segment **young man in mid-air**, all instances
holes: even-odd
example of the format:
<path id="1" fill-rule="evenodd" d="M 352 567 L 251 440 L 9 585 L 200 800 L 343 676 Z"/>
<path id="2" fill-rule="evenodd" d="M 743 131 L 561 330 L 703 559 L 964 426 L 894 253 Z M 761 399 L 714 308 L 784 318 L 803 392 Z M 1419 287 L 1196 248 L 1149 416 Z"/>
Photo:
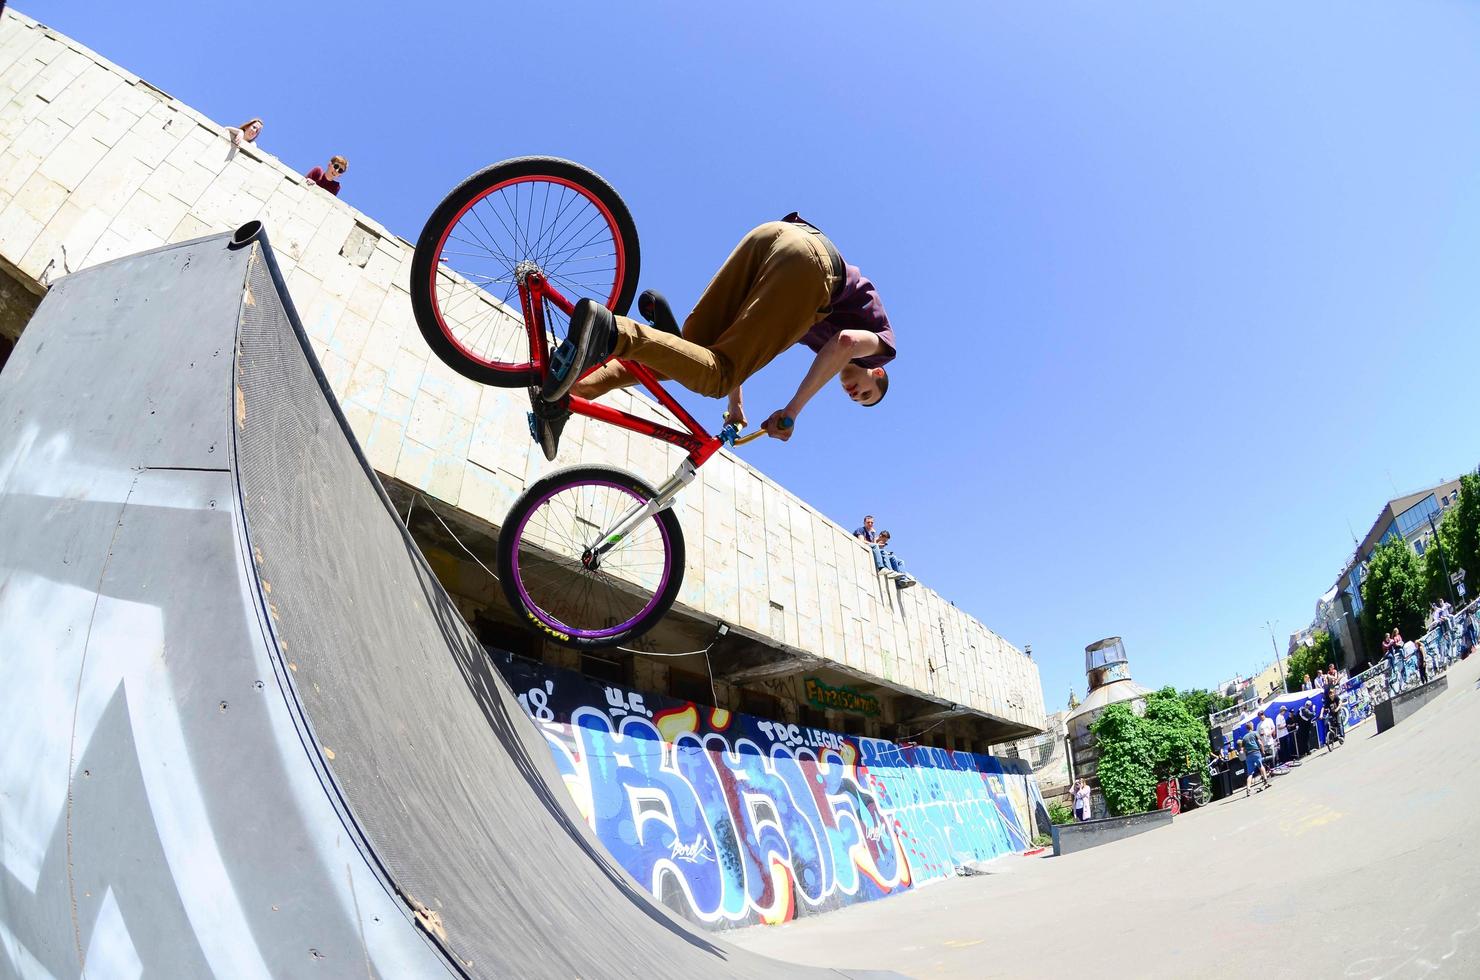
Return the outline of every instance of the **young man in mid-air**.
<path id="1" fill-rule="evenodd" d="M 554 353 L 535 416 L 537 433 L 547 460 L 556 458 L 560 433 L 569 415 L 569 394 L 592 400 L 613 389 L 633 385 L 636 379 L 617 360 L 632 360 L 705 396 L 728 398 L 729 421 L 743 427 L 746 421 L 741 384 L 791 345 L 802 343 L 817 354 L 791 400 L 766 418 L 762 427 L 773 438 L 789 440 L 803 407 L 835 375 L 847 396 L 864 407 L 876 405 L 887 391 L 889 379 L 882 365 L 895 358 L 895 341 L 889 320 L 873 284 L 843 258 L 825 235 L 794 213 L 749 231 L 718 271 L 684 323 L 681 334 L 651 326 L 614 314 L 594 301 L 583 299 L 575 305 L 567 338 Z"/>

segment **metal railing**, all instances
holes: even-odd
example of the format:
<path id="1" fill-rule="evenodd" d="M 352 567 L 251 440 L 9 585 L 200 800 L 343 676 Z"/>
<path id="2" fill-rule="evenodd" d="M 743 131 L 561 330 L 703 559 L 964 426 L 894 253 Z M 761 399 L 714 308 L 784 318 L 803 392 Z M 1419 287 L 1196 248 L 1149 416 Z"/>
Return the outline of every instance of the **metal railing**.
<path id="1" fill-rule="evenodd" d="M 1437 624 L 1416 641 L 1414 651 L 1395 658 L 1390 665 L 1385 658 L 1363 675 L 1376 674 L 1372 682 L 1381 690 L 1373 693 L 1377 700 L 1381 701 L 1418 685 L 1425 676 L 1432 679 L 1442 674 L 1480 639 L 1480 599 L 1452 613 L 1446 621 Z M 1419 657 L 1423 657 L 1424 671 L 1419 670 Z"/>

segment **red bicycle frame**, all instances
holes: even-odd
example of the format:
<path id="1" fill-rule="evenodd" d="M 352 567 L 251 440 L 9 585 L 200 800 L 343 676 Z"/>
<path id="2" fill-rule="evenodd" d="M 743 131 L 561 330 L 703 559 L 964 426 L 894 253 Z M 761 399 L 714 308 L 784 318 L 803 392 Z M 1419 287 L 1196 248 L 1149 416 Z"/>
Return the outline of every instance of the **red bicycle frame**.
<path id="1" fill-rule="evenodd" d="M 686 450 L 693 466 L 698 467 L 717 451 L 723 443 L 719 438 L 708 433 L 662 386 L 650 369 L 633 361 L 620 360 L 621 364 L 676 418 L 687 428 L 687 432 L 642 418 L 587 399 L 572 396 L 569 403 L 572 412 L 670 443 Z M 567 315 L 572 315 L 573 305 L 541 275 L 531 272 L 518 284 L 531 353 L 531 363 L 540 378 L 545 377 L 547 344 L 543 301 L 548 301 Z"/>

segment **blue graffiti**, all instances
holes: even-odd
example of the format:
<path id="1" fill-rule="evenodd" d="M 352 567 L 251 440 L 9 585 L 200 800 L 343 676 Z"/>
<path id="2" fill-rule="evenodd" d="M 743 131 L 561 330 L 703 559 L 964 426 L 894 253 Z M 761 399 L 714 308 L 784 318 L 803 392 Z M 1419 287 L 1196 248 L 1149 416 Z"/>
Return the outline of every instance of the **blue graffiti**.
<path id="1" fill-rule="evenodd" d="M 1024 762 L 851 736 L 711 709 L 697 704 L 599 684 L 574 673 L 507 656 L 496 660 L 549 745 L 555 765 L 588 823 L 615 858 L 634 878 L 682 915 L 715 929 L 788 919 L 884 896 L 956 873 L 961 866 L 1029 848 L 1033 815 L 1044 807 L 1036 783 Z"/>

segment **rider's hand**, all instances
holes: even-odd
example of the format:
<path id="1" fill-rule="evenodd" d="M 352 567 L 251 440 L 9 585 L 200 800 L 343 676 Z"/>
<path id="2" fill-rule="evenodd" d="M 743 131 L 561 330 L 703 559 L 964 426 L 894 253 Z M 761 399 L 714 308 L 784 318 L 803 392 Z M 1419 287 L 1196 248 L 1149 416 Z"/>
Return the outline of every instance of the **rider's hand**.
<path id="1" fill-rule="evenodd" d="M 731 397 L 726 415 L 726 421 L 736 426 L 737 431 L 744 429 L 748 421 L 745 415 L 743 405 L 736 399 Z"/>
<path id="2" fill-rule="evenodd" d="M 785 409 L 773 412 L 761 426 L 772 437 L 787 442 L 795 430 L 795 423 Z M 791 423 L 783 428 L 782 419 L 787 419 Z"/>

